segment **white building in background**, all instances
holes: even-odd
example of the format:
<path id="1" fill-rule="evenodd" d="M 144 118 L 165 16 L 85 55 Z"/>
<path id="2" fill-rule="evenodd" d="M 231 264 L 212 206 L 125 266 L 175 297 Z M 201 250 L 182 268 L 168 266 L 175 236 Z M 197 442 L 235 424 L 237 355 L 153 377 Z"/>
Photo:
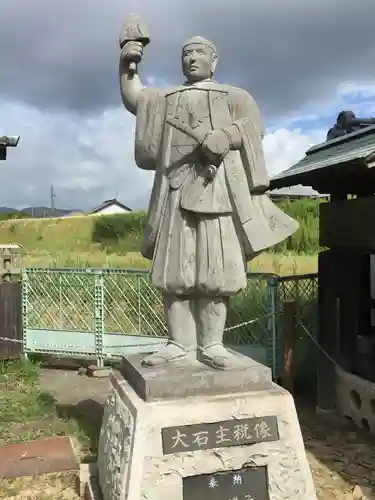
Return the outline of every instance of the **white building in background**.
<path id="1" fill-rule="evenodd" d="M 111 199 L 105 201 L 88 213 L 88 215 L 104 215 L 123 214 L 133 212 L 130 208 L 121 203 L 115 199 Z"/>
<path id="2" fill-rule="evenodd" d="M 294 186 L 276 189 L 267 192 L 272 200 L 291 199 L 289 200 L 297 199 L 328 199 L 329 196 L 325 194 L 321 194 L 310 187 L 301 185 Z"/>

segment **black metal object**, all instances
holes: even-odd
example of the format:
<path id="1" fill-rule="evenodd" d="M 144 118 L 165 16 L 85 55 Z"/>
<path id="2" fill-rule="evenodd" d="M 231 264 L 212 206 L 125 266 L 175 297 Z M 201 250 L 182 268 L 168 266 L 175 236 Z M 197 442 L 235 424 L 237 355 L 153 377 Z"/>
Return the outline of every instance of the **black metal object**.
<path id="1" fill-rule="evenodd" d="M 248 467 L 242 469 L 187 477 L 183 478 L 183 500 L 229 500 L 233 499 L 240 500 L 270 500 L 269 492 L 267 467 Z"/>
<path id="2" fill-rule="evenodd" d="M 275 441 L 279 439 L 278 425 L 276 416 L 264 416 L 264 417 L 241 419 L 236 419 L 211 423 L 206 423 L 183 426 L 162 428 L 162 442 L 164 454 L 168 454 L 182 452 L 189 452 L 195 450 L 211 449 L 224 447 L 237 446 L 262 442 Z"/>
<path id="3" fill-rule="evenodd" d="M 0 136 L 0 161 L 2 160 L 6 160 L 7 154 L 7 147 L 17 147 L 20 137 L 18 136 Z"/>

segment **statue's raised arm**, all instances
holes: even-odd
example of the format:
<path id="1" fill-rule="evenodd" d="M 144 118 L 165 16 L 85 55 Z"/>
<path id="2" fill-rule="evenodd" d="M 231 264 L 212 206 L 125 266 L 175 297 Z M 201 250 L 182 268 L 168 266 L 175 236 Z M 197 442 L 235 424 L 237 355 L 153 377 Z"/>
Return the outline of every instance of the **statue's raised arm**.
<path id="1" fill-rule="evenodd" d="M 127 42 L 121 50 L 119 67 L 120 87 L 122 100 L 126 109 L 131 113 L 135 115 L 137 110 L 137 102 L 141 91 L 143 87 L 137 72 L 130 71 L 130 65 L 134 62 L 140 63 L 143 53 L 143 45 L 139 42 Z"/>
<path id="2" fill-rule="evenodd" d="M 126 18 L 120 34 L 119 41 L 121 50 L 119 70 L 121 95 L 124 105 L 129 112 L 136 115 L 137 109 L 137 104 L 142 88 L 143 88 L 139 78 L 137 68 L 142 59 L 144 47 L 150 42 L 148 31 L 146 26 L 136 14 L 129 14 Z"/>

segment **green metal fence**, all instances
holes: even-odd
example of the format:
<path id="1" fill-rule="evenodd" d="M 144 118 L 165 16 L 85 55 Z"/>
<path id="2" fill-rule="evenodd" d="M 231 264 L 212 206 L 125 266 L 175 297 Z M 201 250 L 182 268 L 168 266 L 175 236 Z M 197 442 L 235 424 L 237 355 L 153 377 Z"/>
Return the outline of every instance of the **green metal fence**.
<path id="1" fill-rule="evenodd" d="M 147 271 L 116 269 L 46 269 L 30 268 L 23 271 L 22 280 L 24 352 L 29 353 L 43 353 L 61 356 L 92 358 L 101 366 L 107 360 L 118 358 L 123 355 L 153 350 L 166 341 L 167 330 L 161 296 L 152 285 Z M 250 356 L 271 367 L 276 379 L 280 369 L 281 354 L 279 318 L 280 301 L 297 294 L 294 298 L 304 304 L 303 311 L 314 292 L 311 284 L 317 282 L 316 276 L 287 279 L 268 274 L 249 274 L 247 290 L 232 299 L 229 307 L 224 342 L 233 348 Z"/>

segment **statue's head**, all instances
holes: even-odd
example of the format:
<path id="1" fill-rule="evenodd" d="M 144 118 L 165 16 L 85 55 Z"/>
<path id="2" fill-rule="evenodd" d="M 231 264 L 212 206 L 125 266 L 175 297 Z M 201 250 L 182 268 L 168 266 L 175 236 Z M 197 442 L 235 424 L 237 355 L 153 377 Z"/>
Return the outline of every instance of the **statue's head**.
<path id="1" fill-rule="evenodd" d="M 199 36 L 195 36 L 187 41 L 183 46 L 182 53 L 182 65 L 183 73 L 189 83 L 192 83 L 207 79 L 212 77 L 215 71 L 218 59 L 217 51 L 213 43 Z"/>

